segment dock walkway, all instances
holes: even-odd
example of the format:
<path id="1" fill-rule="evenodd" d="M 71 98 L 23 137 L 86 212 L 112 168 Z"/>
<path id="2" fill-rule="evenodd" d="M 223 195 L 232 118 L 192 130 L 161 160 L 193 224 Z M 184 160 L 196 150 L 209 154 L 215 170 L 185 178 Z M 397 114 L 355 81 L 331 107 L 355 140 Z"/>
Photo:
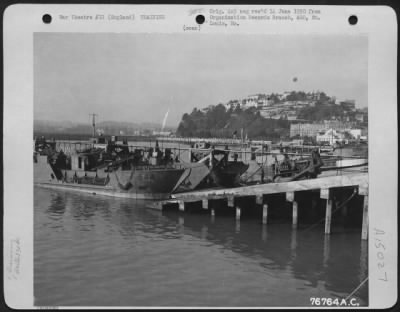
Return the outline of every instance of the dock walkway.
<path id="1" fill-rule="evenodd" d="M 196 191 L 174 194 L 172 199 L 156 202 L 149 206 L 151 208 L 162 210 L 168 205 L 177 204 L 180 211 L 185 211 L 185 205 L 194 202 L 202 202 L 203 209 L 207 209 L 211 208 L 211 216 L 215 215 L 214 207 L 211 202 L 223 199 L 227 201 L 228 207 L 236 208 L 236 220 L 240 220 L 241 208 L 240 197 L 255 197 L 255 201 L 257 205 L 262 205 L 263 209 L 262 220 L 263 225 L 267 223 L 268 209 L 268 195 L 282 193 L 286 193 L 286 201 L 291 202 L 293 210 L 292 219 L 293 224 L 297 226 L 298 212 L 298 206 L 296 200 L 296 192 L 309 191 L 320 191 L 320 198 L 326 199 L 325 227 L 325 234 L 330 234 L 333 196 L 332 195 L 332 189 L 349 188 L 353 188 L 358 195 L 364 196 L 363 209 L 362 232 L 362 239 L 367 239 L 368 229 L 368 173 L 357 173 L 337 176 L 332 176 L 298 181 L 261 184 L 241 187 Z"/>

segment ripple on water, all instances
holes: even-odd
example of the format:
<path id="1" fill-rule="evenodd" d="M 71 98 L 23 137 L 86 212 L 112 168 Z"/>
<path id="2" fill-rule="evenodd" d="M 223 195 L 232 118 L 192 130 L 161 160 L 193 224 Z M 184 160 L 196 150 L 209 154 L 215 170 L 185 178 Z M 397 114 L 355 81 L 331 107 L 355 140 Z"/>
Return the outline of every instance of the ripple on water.
<path id="1" fill-rule="evenodd" d="M 324 240 L 323 226 L 307 231 L 293 231 L 291 225 L 273 224 L 264 227 L 256 220 L 243 220 L 238 229 L 232 217 L 218 216 L 213 222 L 208 215 L 165 213 L 145 210 L 143 202 L 122 200 L 97 196 L 85 196 L 69 193 L 35 188 L 34 261 L 34 287 L 35 301 L 37 305 L 141 306 L 309 306 L 309 296 L 343 296 L 350 293 L 367 273 L 366 251 L 360 247 L 359 231 L 346 231 L 332 236 L 328 241 Z M 367 304 L 368 292 L 362 289 L 359 294 L 362 304 Z"/>

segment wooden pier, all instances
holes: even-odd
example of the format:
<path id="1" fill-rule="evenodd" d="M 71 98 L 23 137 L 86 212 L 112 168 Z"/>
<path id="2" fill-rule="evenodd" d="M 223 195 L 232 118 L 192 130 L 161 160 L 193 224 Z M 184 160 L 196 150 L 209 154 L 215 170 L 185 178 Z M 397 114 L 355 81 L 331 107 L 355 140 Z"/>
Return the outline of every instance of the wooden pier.
<path id="1" fill-rule="evenodd" d="M 262 208 L 262 223 L 267 225 L 268 219 L 268 196 L 275 194 L 285 194 L 286 201 L 291 203 L 292 209 L 292 225 L 297 227 L 299 214 L 298 204 L 296 200 L 296 193 L 306 191 L 319 192 L 320 198 L 326 200 L 325 217 L 325 234 L 331 234 L 332 206 L 336 204 L 336 197 L 332 195 L 342 188 L 353 189 L 354 195 L 360 196 L 364 196 L 363 205 L 362 230 L 361 239 L 366 240 L 368 236 L 368 173 L 357 173 L 337 176 L 330 176 L 321 178 L 297 181 L 276 183 L 261 184 L 234 188 L 216 189 L 174 194 L 172 199 L 156 202 L 150 205 L 150 208 L 162 210 L 167 206 L 173 204 L 178 206 L 180 211 L 184 212 L 187 205 L 196 202 L 201 202 L 202 208 L 210 211 L 211 217 L 215 218 L 215 210 L 218 206 L 213 204 L 215 201 L 225 200 L 228 207 L 234 209 L 236 220 L 240 221 L 243 205 L 241 199 L 252 197 L 255 199 L 255 204 Z"/>

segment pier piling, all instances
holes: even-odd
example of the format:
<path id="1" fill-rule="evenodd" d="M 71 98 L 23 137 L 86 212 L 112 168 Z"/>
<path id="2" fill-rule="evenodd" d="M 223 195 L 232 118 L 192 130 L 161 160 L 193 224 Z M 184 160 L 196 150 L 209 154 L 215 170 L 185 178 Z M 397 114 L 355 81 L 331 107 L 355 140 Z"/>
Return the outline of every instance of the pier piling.
<path id="1" fill-rule="evenodd" d="M 367 240 L 368 236 L 368 195 L 365 195 L 364 197 L 363 210 L 363 215 L 362 232 L 362 238 L 363 240 Z"/>
<path id="2" fill-rule="evenodd" d="M 297 226 L 298 220 L 298 205 L 296 201 L 294 200 L 295 198 L 295 193 L 293 192 L 286 192 L 286 200 L 292 203 L 292 210 L 293 208 L 292 215 L 292 224 L 296 226 Z"/>
<path id="3" fill-rule="evenodd" d="M 362 232 L 361 236 L 362 240 L 367 240 L 368 238 L 368 202 L 369 198 L 368 191 L 368 187 L 359 187 L 359 195 L 363 195 L 364 196 L 363 203 L 363 208 L 362 227 Z"/>
<path id="4" fill-rule="evenodd" d="M 292 224 L 295 226 L 297 226 L 298 220 L 298 205 L 296 201 L 293 201 L 292 204 L 293 209 L 293 213 Z"/>
<path id="5" fill-rule="evenodd" d="M 263 195 L 257 195 L 256 198 L 256 204 L 258 205 L 262 205 L 263 203 Z"/>
<path id="6" fill-rule="evenodd" d="M 320 192 L 320 196 L 322 199 L 326 199 L 326 203 L 325 222 L 325 234 L 330 234 L 331 230 L 331 225 L 332 205 L 332 201 L 330 198 L 330 190 L 326 188 L 327 189 L 321 189 Z"/>
<path id="7" fill-rule="evenodd" d="M 234 197 L 232 196 L 228 196 L 227 199 L 227 203 L 228 207 L 232 207 L 233 209 L 234 205 Z"/>
<path id="8" fill-rule="evenodd" d="M 170 204 L 178 205 L 181 212 L 185 211 L 186 205 L 194 202 L 201 203 L 203 209 L 210 209 L 211 218 L 211 222 L 214 222 L 217 206 L 222 203 L 232 209 L 235 209 L 235 219 L 238 224 L 241 218 L 242 207 L 255 208 L 259 213 L 262 209 L 262 225 L 268 224 L 268 207 L 271 203 L 268 198 L 269 195 L 276 195 L 278 199 L 283 197 L 292 204 L 292 222 L 293 228 L 297 228 L 299 215 L 299 205 L 298 201 L 304 202 L 302 192 L 308 191 L 307 198 L 311 198 L 310 209 L 312 214 L 315 218 L 314 211 L 316 208 L 318 200 L 314 194 L 319 192 L 319 198 L 326 200 L 325 213 L 325 226 L 324 233 L 329 235 L 331 233 L 332 213 L 332 206 L 339 207 L 341 197 L 339 190 L 358 187 L 358 195 L 364 196 L 363 207 L 361 240 L 368 240 L 368 173 L 352 174 L 341 176 L 331 176 L 322 178 L 300 181 L 296 181 L 245 186 L 236 188 L 216 189 L 174 194 L 174 198 L 156 203 L 149 207 L 160 210 L 167 209 Z M 349 215 L 347 210 L 351 207 L 344 207 L 342 213 L 344 218 Z M 306 217 L 310 213 L 306 213 Z"/>
<path id="9" fill-rule="evenodd" d="M 332 206 L 332 200 L 328 199 L 326 201 L 326 207 L 325 224 L 325 234 L 330 234 L 331 232 L 331 224 Z"/>
<path id="10" fill-rule="evenodd" d="M 178 202 L 179 206 L 179 210 L 183 212 L 185 211 L 185 205 L 184 201 L 180 201 Z"/>
<path id="11" fill-rule="evenodd" d="M 268 206 L 269 205 L 265 204 L 264 203 L 263 208 L 262 223 L 265 224 L 267 224 L 268 212 Z"/>

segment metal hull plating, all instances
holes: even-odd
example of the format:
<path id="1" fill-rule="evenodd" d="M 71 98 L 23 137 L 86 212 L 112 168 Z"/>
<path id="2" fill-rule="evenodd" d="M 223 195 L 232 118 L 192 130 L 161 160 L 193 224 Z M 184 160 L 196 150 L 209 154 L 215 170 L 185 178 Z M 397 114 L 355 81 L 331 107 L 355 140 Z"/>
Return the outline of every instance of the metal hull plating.
<path id="1" fill-rule="evenodd" d="M 34 163 L 34 181 L 36 185 L 48 188 L 53 188 L 117 197 L 141 199 L 164 199 L 168 198 L 184 171 L 184 169 L 168 168 L 152 168 L 151 166 L 131 169 L 133 170 L 119 170 L 111 172 L 107 172 L 99 170 L 96 172 L 84 172 L 69 170 L 62 170 L 62 179 L 57 179 L 49 164 L 41 163 Z"/>

